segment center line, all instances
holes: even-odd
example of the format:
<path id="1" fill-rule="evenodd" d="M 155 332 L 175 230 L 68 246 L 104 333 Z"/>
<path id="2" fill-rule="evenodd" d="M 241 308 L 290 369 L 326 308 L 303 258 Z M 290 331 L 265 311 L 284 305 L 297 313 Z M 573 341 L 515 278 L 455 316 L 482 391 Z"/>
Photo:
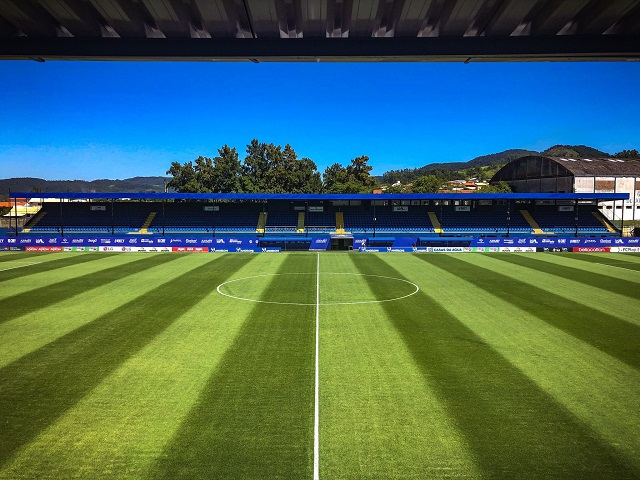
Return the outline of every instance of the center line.
<path id="1" fill-rule="evenodd" d="M 320 298 L 320 258 L 318 253 L 317 258 L 316 287 L 316 316 L 315 321 L 316 325 L 315 340 L 315 386 L 314 409 L 314 467 L 313 480 L 319 480 L 319 320 Z"/>

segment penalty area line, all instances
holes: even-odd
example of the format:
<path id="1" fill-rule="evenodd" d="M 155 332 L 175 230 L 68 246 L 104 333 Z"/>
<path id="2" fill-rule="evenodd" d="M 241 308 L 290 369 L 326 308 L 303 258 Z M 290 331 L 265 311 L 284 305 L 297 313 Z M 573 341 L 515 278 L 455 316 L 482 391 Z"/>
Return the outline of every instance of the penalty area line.
<path id="1" fill-rule="evenodd" d="M 315 382 L 314 405 L 314 455 L 313 478 L 315 480 L 319 480 L 319 321 L 320 299 L 320 258 L 318 253 L 317 258 L 316 285 L 315 332 Z"/>

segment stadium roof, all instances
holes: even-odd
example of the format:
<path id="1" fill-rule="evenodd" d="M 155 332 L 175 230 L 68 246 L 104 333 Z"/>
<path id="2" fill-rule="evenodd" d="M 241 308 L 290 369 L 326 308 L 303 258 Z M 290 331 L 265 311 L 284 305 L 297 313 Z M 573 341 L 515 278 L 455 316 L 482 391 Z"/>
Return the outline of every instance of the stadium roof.
<path id="1" fill-rule="evenodd" d="M 165 59 L 265 61 L 272 60 L 306 61 L 337 60 L 493 61 L 550 60 L 640 60 L 640 0 L 338 0 L 0 0 L 0 58 L 33 59 Z"/>
<path id="2" fill-rule="evenodd" d="M 584 158 L 579 159 L 550 157 L 551 159 L 561 165 L 574 175 L 583 176 L 590 176 L 594 175 L 603 176 L 636 176 L 640 177 L 640 159 L 627 159 L 605 158 L 588 159 Z"/>
<path id="3" fill-rule="evenodd" d="M 89 193 L 77 192 L 46 192 L 47 197 L 65 199 L 135 199 L 162 200 L 171 199 L 194 200 L 259 201 L 277 200 L 284 201 L 302 201 L 363 200 L 505 200 L 622 200 L 630 198 L 628 193 L 510 193 L 476 193 L 464 194 L 458 193 L 440 194 L 436 193 L 432 194 L 295 194 L 273 193 L 137 193 L 93 192 Z M 30 197 L 29 192 L 11 192 L 10 197 L 17 198 Z"/>
<path id="4" fill-rule="evenodd" d="M 491 180 L 493 182 L 504 179 L 505 175 L 509 177 L 509 172 L 514 173 L 518 170 L 520 164 L 525 164 L 536 159 L 542 159 L 558 164 L 563 175 L 584 176 L 623 176 L 640 177 L 640 159 L 597 158 L 569 158 L 553 157 L 537 155 L 528 155 L 513 160 L 498 170 Z"/>

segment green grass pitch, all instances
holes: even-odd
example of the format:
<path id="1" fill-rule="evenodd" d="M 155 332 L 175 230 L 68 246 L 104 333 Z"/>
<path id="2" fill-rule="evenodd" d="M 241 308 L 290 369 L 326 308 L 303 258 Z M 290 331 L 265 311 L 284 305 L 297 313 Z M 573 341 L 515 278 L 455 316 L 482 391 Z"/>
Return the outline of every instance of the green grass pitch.
<path id="1" fill-rule="evenodd" d="M 324 479 L 551 479 L 640 479 L 640 255 L 627 254 L 363 254 L 359 253 L 221 254 L 30 254 L 0 253 L 0 479 L 312 479 L 314 474 L 315 368 L 316 317 L 319 321 L 319 478 Z"/>

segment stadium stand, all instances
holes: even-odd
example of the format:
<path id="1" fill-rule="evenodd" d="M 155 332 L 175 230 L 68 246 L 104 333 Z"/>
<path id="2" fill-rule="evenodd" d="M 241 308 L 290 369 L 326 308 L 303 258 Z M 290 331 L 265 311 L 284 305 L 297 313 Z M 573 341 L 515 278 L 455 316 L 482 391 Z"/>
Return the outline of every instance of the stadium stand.
<path id="1" fill-rule="evenodd" d="M 584 235 L 607 236 L 621 234 L 599 211 L 595 202 L 581 203 L 545 200 L 491 200 L 477 201 L 472 197 L 464 201 L 436 200 L 414 202 L 398 201 L 373 202 L 369 201 L 326 201 L 318 202 L 311 208 L 305 202 L 271 200 L 255 201 L 192 201 L 177 199 L 166 201 L 129 201 L 57 202 L 44 203 L 39 214 L 27 223 L 25 232 L 81 232 L 174 233 L 288 235 L 338 234 L 414 236 L 493 236 L 550 234 L 559 235 Z"/>

